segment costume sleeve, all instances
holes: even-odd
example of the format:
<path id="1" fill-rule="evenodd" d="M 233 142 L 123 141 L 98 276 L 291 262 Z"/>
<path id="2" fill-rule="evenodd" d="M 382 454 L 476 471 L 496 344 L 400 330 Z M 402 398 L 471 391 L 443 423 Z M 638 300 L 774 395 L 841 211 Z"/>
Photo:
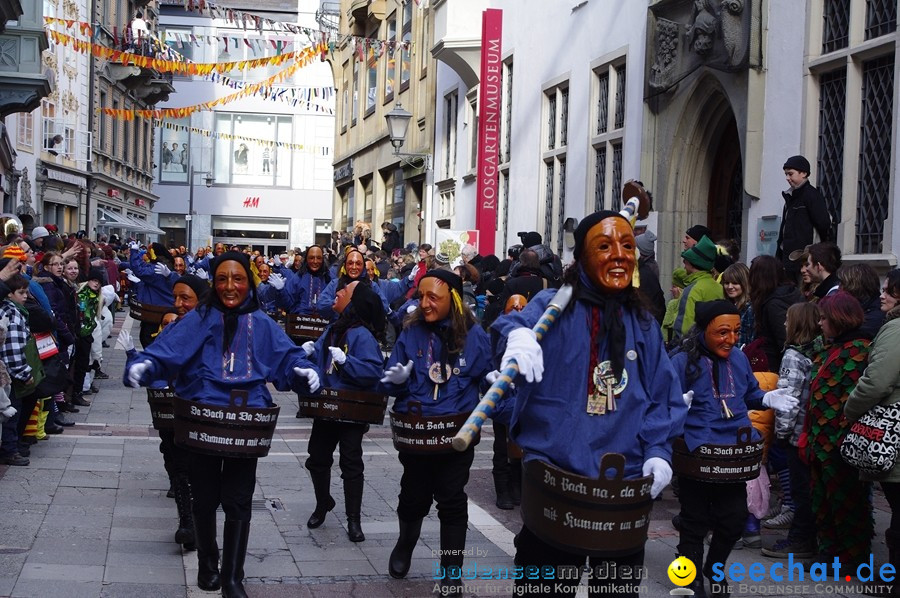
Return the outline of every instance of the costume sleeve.
<path id="1" fill-rule="evenodd" d="M 762 404 L 762 400 L 765 394 L 761 389 L 747 357 L 743 352 L 735 348 L 728 359 L 732 359 L 740 365 L 735 369 L 738 369 L 740 374 L 745 378 L 746 390 L 744 401 L 749 410 L 764 410 L 768 408 Z"/>
<path id="2" fill-rule="evenodd" d="M 142 386 L 147 386 L 152 380 L 168 380 L 176 377 L 182 370 L 190 365 L 202 351 L 204 344 L 210 339 L 204 330 L 205 326 L 197 310 L 193 310 L 187 314 L 177 323 L 166 328 L 140 355 L 145 359 L 150 361 L 151 365 L 140 382 Z"/>
<path id="3" fill-rule="evenodd" d="M 884 325 L 876 337 L 868 358 L 868 365 L 852 391 L 844 406 L 844 416 L 853 423 L 869 410 L 891 395 L 900 381 L 900 350 L 897 345 L 900 341 L 899 327 L 891 323 Z"/>
<path id="4" fill-rule="evenodd" d="M 649 333 L 659 336 L 654 354 L 646 356 L 651 358 L 649 364 L 645 358 L 643 377 L 649 381 L 649 395 L 650 405 L 646 413 L 639 435 L 645 461 L 652 457 L 658 457 L 671 462 L 671 442 L 683 433 L 684 424 L 688 410 L 682 397 L 684 365 L 682 360 L 681 367 L 677 367 L 678 361 L 670 360 L 665 351 L 660 332 L 654 327 Z"/>
<path id="5" fill-rule="evenodd" d="M 257 287 L 257 294 L 261 303 L 266 303 L 277 302 L 279 295 L 277 290 L 268 283 L 261 283 Z"/>
<path id="6" fill-rule="evenodd" d="M 156 276 L 154 266 L 148 262 L 143 261 L 142 257 L 144 252 L 134 250 L 130 250 L 129 255 L 129 267 L 136 276 L 143 279 L 147 277 Z"/>
<path id="7" fill-rule="evenodd" d="M 337 279 L 333 279 L 320 294 L 316 306 L 317 311 L 321 317 L 332 320 L 336 318 L 336 315 L 332 308 L 336 295 Z"/>
<path id="8" fill-rule="evenodd" d="M 344 364 L 336 366 L 341 380 L 362 387 L 374 387 L 379 381 L 383 374 L 384 364 L 380 347 L 372 334 L 363 328 L 356 328 L 348 335 L 349 345 L 345 351 L 347 358 Z"/>
<path id="9" fill-rule="evenodd" d="M 265 344 L 254 347 L 254 352 L 260 355 L 265 355 L 266 361 L 270 366 L 267 378 L 278 391 L 292 391 L 304 394 L 311 394 L 306 377 L 298 377 L 293 370 L 296 367 L 315 370 L 321 382 L 323 377 L 317 366 L 309 360 L 300 346 L 295 345 L 291 339 L 284 333 L 272 319 L 258 312 L 254 312 L 250 317 L 256 317 L 255 325 L 261 323 L 268 332 L 262 337 L 266 339 Z"/>
<path id="10" fill-rule="evenodd" d="M 389 304 L 404 295 L 409 288 L 409 284 L 408 277 L 405 277 L 398 281 L 382 280 L 377 280 L 376 284 L 380 289 L 385 300 Z"/>

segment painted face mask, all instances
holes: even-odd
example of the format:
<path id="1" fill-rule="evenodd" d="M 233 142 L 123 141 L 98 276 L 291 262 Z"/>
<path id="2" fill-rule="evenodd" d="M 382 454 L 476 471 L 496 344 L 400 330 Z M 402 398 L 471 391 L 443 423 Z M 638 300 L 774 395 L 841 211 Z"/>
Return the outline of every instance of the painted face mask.
<path id="1" fill-rule="evenodd" d="M 635 254 L 636 243 L 632 227 L 625 219 L 617 217 L 608 217 L 593 226 L 587 233 L 582 254 L 583 267 L 589 279 L 599 288 L 612 292 L 618 292 L 625 289 L 631 284 L 636 261 Z"/>

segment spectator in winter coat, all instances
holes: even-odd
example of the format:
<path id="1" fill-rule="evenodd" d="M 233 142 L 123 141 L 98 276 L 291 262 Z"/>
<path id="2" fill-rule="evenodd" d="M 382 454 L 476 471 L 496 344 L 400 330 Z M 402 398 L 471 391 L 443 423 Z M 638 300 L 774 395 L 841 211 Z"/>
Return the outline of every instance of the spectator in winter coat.
<path id="1" fill-rule="evenodd" d="M 785 201 L 782 220 L 777 242 L 776 257 L 781 261 L 789 279 L 796 282 L 799 276 L 800 265 L 789 259 L 790 253 L 814 242 L 814 232 L 818 233 L 820 241 L 831 241 L 831 219 L 821 192 L 809 183 L 810 163 L 804 156 L 797 155 L 788 158 L 783 167 L 789 189 L 781 193 Z"/>

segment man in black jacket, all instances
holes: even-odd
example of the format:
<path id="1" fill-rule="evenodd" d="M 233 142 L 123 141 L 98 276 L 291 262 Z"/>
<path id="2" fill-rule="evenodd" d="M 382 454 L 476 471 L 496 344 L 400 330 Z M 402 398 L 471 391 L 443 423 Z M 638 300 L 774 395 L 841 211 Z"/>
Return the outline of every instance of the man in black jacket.
<path id="1" fill-rule="evenodd" d="M 821 192 L 809 183 L 810 165 L 808 160 L 801 155 L 789 157 L 783 166 L 786 179 L 791 188 L 781 193 L 785 201 L 782 220 L 778 238 L 776 256 L 783 264 L 788 277 L 795 282 L 799 279 L 801 264 L 789 259 L 791 252 L 805 247 L 813 242 L 813 232 L 817 232 L 822 242 L 831 241 L 831 220 Z"/>

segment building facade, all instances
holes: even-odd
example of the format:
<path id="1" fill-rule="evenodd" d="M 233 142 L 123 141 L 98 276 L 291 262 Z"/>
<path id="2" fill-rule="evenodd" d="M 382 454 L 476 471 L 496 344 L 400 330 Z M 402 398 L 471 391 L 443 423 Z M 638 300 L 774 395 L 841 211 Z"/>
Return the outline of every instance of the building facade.
<path id="1" fill-rule="evenodd" d="M 433 189 L 434 92 L 435 62 L 429 53 L 432 37 L 433 13 L 427 2 L 417 3 L 412 0 L 342 0 L 334 9 L 337 35 L 342 41 L 327 56 L 338 92 L 333 178 L 334 192 L 333 220 L 335 230 L 352 232 L 358 224 L 371 228 L 373 241 L 381 243 L 381 223 L 390 222 L 396 226 L 404 243 L 421 243 L 431 238 L 428 222 L 433 220 L 430 197 Z M 385 116 L 397 105 L 413 114 L 405 140 L 398 156 L 389 138 Z"/>
<path id="2" fill-rule="evenodd" d="M 158 130 L 153 161 L 154 191 L 160 197 L 158 226 L 165 232 L 165 242 L 195 248 L 221 242 L 231 245 L 248 246 L 270 254 L 329 240 L 331 229 L 331 167 L 334 136 L 334 90 L 330 69 L 317 58 L 297 71 L 267 94 L 247 97 L 181 118 L 164 120 Z M 249 31 L 235 18 L 185 11 L 182 2 L 163 4 L 160 29 L 162 37 L 173 53 L 196 63 L 242 61 L 302 50 L 310 45 L 309 35 L 273 30 L 269 26 Z M 176 76 L 178 104 L 160 104 L 160 108 L 197 105 L 238 92 L 244 86 L 263 81 L 291 64 L 230 71 L 223 77 Z M 299 4 L 273 1 L 257 2 L 252 15 L 315 30 L 316 1 L 302 0 Z"/>
<path id="3" fill-rule="evenodd" d="M 813 165 L 811 181 L 825 193 L 836 237 L 847 261 L 864 260 L 883 269 L 895 265 L 900 251 L 900 219 L 893 214 L 898 201 L 897 103 L 898 99 L 896 1 L 871 0 L 688 2 L 669 0 L 615 4 L 590 2 L 563 8 L 534 0 L 447 0 L 433 2 L 435 40 L 430 50 L 437 59 L 434 210 L 455 229 L 473 228 L 476 201 L 473 177 L 477 138 L 471 132 L 478 92 L 481 11 L 489 7 L 503 9 L 503 93 L 497 254 L 518 241 L 517 231 L 537 230 L 554 251 L 571 258 L 570 231 L 583 216 L 599 208 L 620 208 L 622 183 L 634 177 L 653 192 L 655 213 L 645 224 L 659 235 L 657 254 L 664 276 L 677 266 L 684 231 L 695 223 L 709 226 L 717 239 L 738 239 L 743 262 L 774 250 L 786 187 L 781 165 L 789 155 L 804 154 Z"/>

